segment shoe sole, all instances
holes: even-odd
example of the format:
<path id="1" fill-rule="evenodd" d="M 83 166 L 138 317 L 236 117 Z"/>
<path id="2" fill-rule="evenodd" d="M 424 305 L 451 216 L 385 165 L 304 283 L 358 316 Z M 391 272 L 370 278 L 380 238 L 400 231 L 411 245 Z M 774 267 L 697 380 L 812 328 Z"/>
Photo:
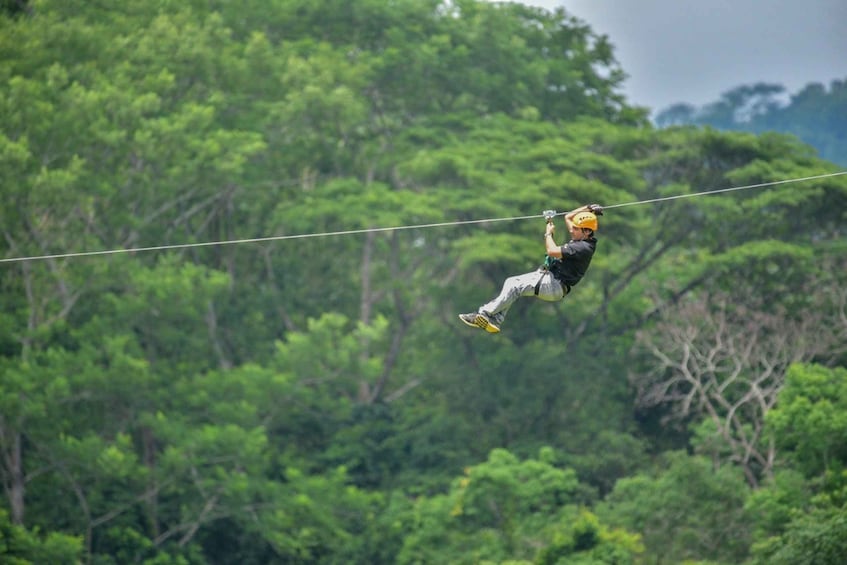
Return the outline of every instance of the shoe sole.
<path id="1" fill-rule="evenodd" d="M 469 322 L 460 315 L 459 318 L 464 324 L 470 327 L 477 328 L 483 328 L 484 330 L 484 327 L 478 323 L 477 324 L 476 318 L 472 321 Z"/>

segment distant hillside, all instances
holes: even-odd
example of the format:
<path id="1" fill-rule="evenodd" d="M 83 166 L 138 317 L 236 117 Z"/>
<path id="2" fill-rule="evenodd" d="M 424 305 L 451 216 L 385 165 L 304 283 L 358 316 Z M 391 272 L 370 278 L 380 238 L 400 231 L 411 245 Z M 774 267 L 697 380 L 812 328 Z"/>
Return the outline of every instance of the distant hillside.
<path id="1" fill-rule="evenodd" d="M 792 134 L 818 150 L 820 157 L 847 167 L 847 79 L 833 81 L 828 88 L 820 83 L 810 83 L 797 93 L 788 96 L 785 87 L 777 84 L 762 83 L 740 86 L 723 94 L 719 101 L 698 108 L 692 105 L 683 103 L 673 105 L 659 112 L 655 120 L 659 127 L 686 124 L 707 125 L 723 130 L 737 130 L 757 133 L 772 131 Z"/>

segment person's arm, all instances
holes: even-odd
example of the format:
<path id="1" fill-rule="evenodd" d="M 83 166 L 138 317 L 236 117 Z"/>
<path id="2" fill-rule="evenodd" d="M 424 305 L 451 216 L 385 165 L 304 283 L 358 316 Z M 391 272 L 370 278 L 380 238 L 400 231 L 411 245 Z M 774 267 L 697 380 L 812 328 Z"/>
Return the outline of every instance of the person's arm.
<path id="1" fill-rule="evenodd" d="M 553 235 L 555 229 L 551 220 L 547 225 L 547 229 L 544 238 L 547 255 L 556 258 L 563 258 L 562 247 L 556 244 Z M 564 218 L 568 232 L 570 233 L 573 226 L 573 219 L 578 213 L 587 211 L 593 213 L 602 214 L 602 209 L 597 204 L 592 204 L 579 207 L 565 214 Z"/>
<path id="2" fill-rule="evenodd" d="M 555 243 L 554 236 L 555 227 L 552 221 L 547 223 L 544 239 L 546 250 L 546 254 L 551 257 L 557 258 L 561 258 L 562 256 L 561 248 Z"/>

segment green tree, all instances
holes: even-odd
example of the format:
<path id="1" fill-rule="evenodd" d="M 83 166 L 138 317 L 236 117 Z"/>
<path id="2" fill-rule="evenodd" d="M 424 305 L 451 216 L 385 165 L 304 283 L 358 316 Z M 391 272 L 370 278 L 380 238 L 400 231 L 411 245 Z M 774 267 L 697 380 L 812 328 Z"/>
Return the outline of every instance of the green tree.
<path id="1" fill-rule="evenodd" d="M 53 532 L 43 535 L 37 531 L 31 531 L 11 522 L 4 508 L 0 508 L 0 561 L 12 565 L 35 565 L 41 563 L 54 563 L 58 565 L 75 565 L 82 562 L 83 553 L 81 539 Z"/>
<path id="2" fill-rule="evenodd" d="M 779 397 L 779 404 L 767 415 L 767 422 L 776 440 L 781 456 L 808 478 L 822 477 L 828 471 L 838 472 L 847 466 L 847 370 L 840 367 L 831 369 L 818 365 L 792 365 L 786 376 L 786 384 Z"/>
<path id="3" fill-rule="evenodd" d="M 847 546 L 847 507 L 837 508 L 816 509 L 806 514 L 799 515 L 789 526 L 782 536 L 770 539 L 754 546 L 754 558 L 751 563 L 786 565 L 796 563 L 812 563 L 824 565 L 834 565 L 842 562 Z"/>
<path id="4" fill-rule="evenodd" d="M 11 16 L 18 16 L 26 14 L 31 14 L 32 8 L 28 0 L 3 0 L 0 4 L 0 11 Z"/>
<path id="5" fill-rule="evenodd" d="M 619 480 L 612 492 L 598 507 L 598 514 L 605 523 L 638 533 L 642 536 L 648 558 L 652 562 L 699 560 L 723 562 L 739 562 L 746 557 L 750 542 L 750 530 L 744 510 L 744 503 L 748 490 L 741 471 L 728 465 L 715 469 L 708 459 L 677 452 L 667 453 L 665 466 L 652 475 L 642 473 Z"/>
<path id="6" fill-rule="evenodd" d="M 847 502 L 847 454 L 844 450 L 845 422 L 843 415 L 847 389 L 847 372 L 841 366 L 832 369 L 819 365 L 798 365 L 791 366 L 777 406 L 768 413 L 767 423 L 778 447 L 780 463 L 787 467 L 774 483 L 752 497 L 748 503 L 751 513 L 760 527 L 753 549 L 754 563 L 787 563 L 798 562 L 837 563 L 847 550 L 847 532 L 844 519 Z"/>
<path id="7" fill-rule="evenodd" d="M 543 448 L 538 459 L 520 460 L 506 450 L 493 450 L 486 462 L 466 469 L 464 476 L 454 481 L 448 493 L 418 500 L 415 506 L 415 518 L 398 558 L 400 563 L 438 562 L 469 563 L 481 561 L 500 563 L 521 560 L 555 563 L 564 558 L 600 563 L 629 562 L 642 550 L 637 537 L 602 525 L 590 512 L 580 511 L 574 503 L 578 482 L 573 471 L 560 469 L 550 463 L 553 453 L 550 448 Z"/>

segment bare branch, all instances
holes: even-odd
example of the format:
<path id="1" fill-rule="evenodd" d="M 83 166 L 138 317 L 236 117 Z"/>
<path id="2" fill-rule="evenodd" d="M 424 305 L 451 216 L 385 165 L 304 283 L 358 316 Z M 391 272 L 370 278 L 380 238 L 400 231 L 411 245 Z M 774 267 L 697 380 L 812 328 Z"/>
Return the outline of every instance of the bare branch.
<path id="1" fill-rule="evenodd" d="M 847 303 L 847 293 L 839 287 L 829 299 L 836 307 L 799 308 L 789 314 L 773 304 L 760 304 L 752 296 L 734 297 L 718 294 L 693 298 L 662 312 L 655 325 L 638 333 L 635 349 L 652 361 L 648 372 L 630 375 L 637 392 L 636 403 L 642 407 L 668 406 L 669 410 L 665 422 L 685 422 L 704 417 L 711 420 L 729 453 L 728 458 L 742 466 L 749 481 L 754 485 L 760 476 L 770 474 L 775 454 L 772 442 L 763 440 L 765 414 L 775 405 L 789 366 L 797 362 L 809 362 L 843 350 L 843 336 L 837 332 L 820 333 L 819 328 L 837 326 L 843 314 L 843 303 Z"/>

